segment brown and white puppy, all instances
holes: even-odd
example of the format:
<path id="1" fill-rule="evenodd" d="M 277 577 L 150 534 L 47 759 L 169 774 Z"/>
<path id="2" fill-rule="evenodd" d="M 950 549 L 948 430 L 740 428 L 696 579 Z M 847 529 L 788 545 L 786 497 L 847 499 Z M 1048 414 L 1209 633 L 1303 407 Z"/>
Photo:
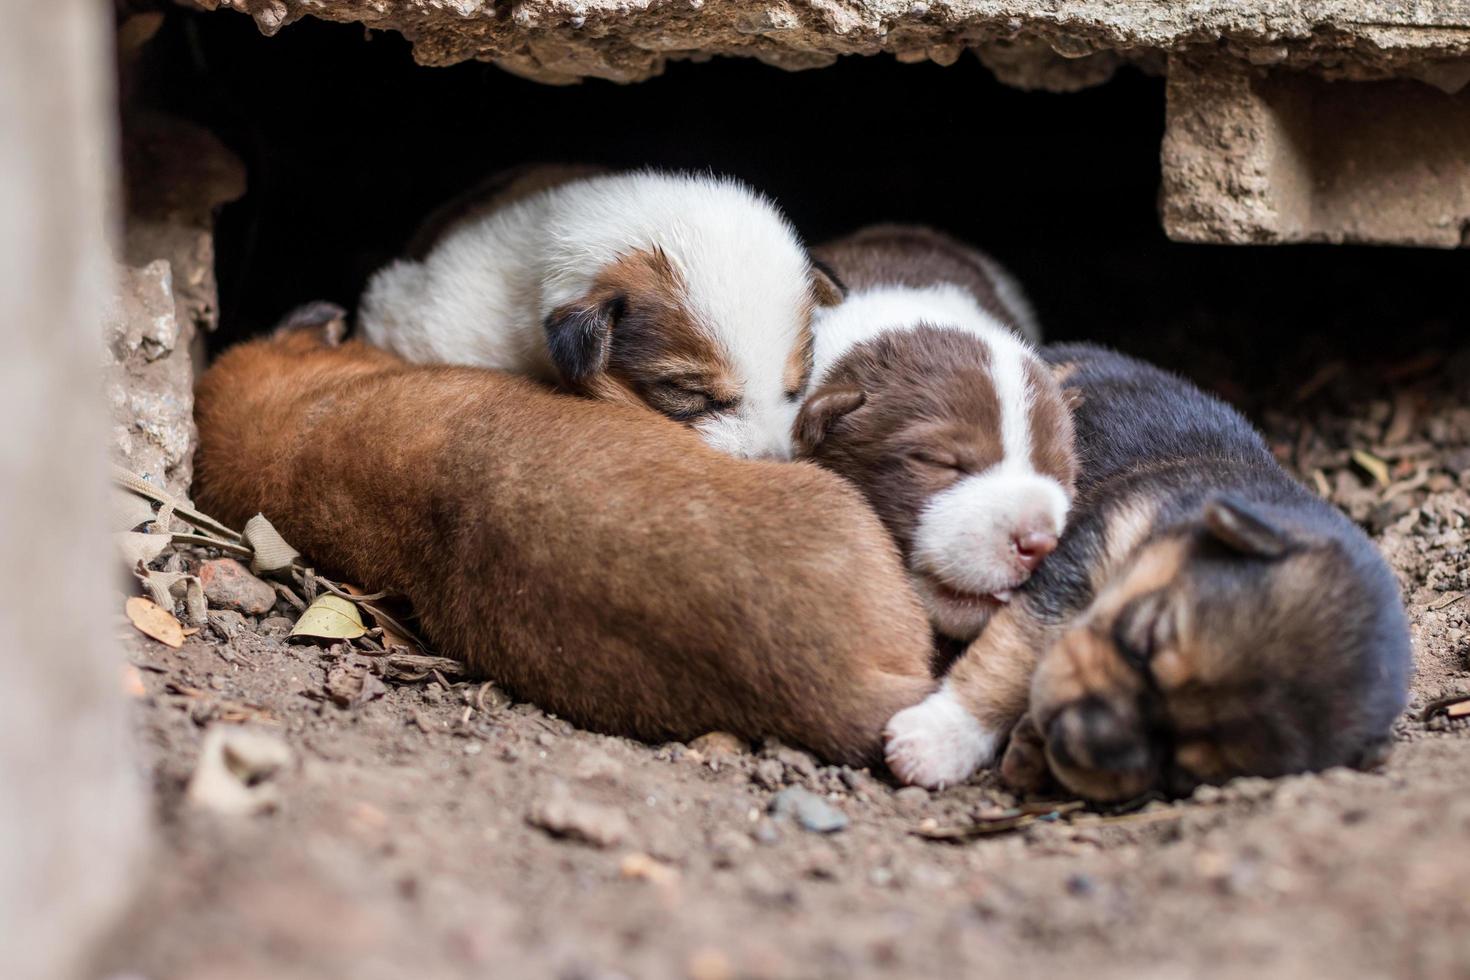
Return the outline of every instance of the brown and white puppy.
<path id="1" fill-rule="evenodd" d="M 1034 318 L 1018 287 L 991 259 L 932 229 L 879 225 L 820 248 L 814 254 L 849 286 L 845 303 L 819 314 L 815 328 L 815 384 L 798 417 L 795 437 L 799 452 L 856 483 L 899 543 L 911 577 L 940 635 L 970 641 L 1056 545 L 1065 523 L 1075 475 L 1071 417 L 1061 391 L 1048 368 L 1018 332 L 1036 333 Z"/>
<path id="2" fill-rule="evenodd" d="M 1383 758 L 1394 720 L 1406 704 L 1411 652 L 1397 582 L 1371 543 L 1351 521 L 1284 472 L 1258 434 L 1236 411 L 1173 375 L 1110 351 L 1087 345 L 1060 345 L 1044 352 L 1081 396 L 1075 415 L 1083 466 L 1068 534 L 1026 587 L 954 665 L 940 695 L 929 698 L 930 722 L 918 738 L 888 748 L 902 778 L 930 786 L 959 782 L 994 755 L 963 752 L 979 732 L 995 746 L 1029 709 L 1029 719 L 1017 728 L 1001 768 L 1008 781 L 1030 789 L 1049 773 L 1074 793 L 1103 802 L 1129 799 L 1154 788 L 1178 793 L 1243 775 L 1271 776 L 1338 765 L 1370 766 Z"/>
<path id="3" fill-rule="evenodd" d="M 195 409 L 200 433 L 195 489 L 201 507 L 235 525 L 262 511 L 318 566 L 368 588 L 398 591 L 410 598 L 431 643 L 519 694 L 584 726 L 651 740 L 686 739 L 716 729 L 754 738 L 770 734 L 807 747 L 830 760 L 858 765 L 881 759 L 881 727 L 892 713 L 931 691 L 929 628 L 889 536 L 858 495 L 838 477 L 810 466 L 733 459 L 704 445 L 689 430 L 647 411 L 558 394 L 532 381 L 481 369 L 414 365 L 357 341 L 331 348 L 317 331 L 297 330 L 226 352 L 200 381 Z"/>
<path id="4" fill-rule="evenodd" d="M 813 262 L 789 223 L 773 203 L 737 181 L 708 175 L 641 172 L 588 176 L 582 168 L 524 172 L 484 204 L 460 201 L 458 214 L 430 221 L 443 231 L 431 245 L 420 243 L 422 257 L 396 261 L 374 275 L 363 297 L 358 318 L 367 340 L 416 362 L 461 364 L 493 368 L 561 384 L 573 392 L 609 401 L 645 405 L 691 427 L 710 445 L 734 456 L 789 458 L 791 426 L 810 371 L 812 312 L 841 301 L 841 288 Z"/>

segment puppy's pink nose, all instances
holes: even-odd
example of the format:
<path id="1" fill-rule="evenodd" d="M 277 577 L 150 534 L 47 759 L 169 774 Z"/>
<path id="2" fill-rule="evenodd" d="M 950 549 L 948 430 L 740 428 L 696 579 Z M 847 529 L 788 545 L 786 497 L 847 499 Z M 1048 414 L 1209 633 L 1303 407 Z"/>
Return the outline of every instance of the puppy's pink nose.
<path id="1" fill-rule="evenodd" d="M 1028 573 L 1034 571 L 1041 561 L 1055 549 L 1058 543 L 1055 535 L 1047 532 L 1030 531 L 1014 535 L 1012 542 L 1020 563 Z"/>

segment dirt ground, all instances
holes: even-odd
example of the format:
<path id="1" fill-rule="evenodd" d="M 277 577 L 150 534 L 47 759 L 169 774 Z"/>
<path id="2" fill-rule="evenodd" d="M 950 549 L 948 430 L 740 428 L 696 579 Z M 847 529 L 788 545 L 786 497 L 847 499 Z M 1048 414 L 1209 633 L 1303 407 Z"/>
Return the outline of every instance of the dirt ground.
<path id="1" fill-rule="evenodd" d="M 149 874 L 129 915 L 99 954 L 94 976 L 147 978 L 556 976 L 560 978 L 914 976 L 1470 976 L 1470 719 L 1422 718 L 1427 704 L 1470 688 L 1467 641 L 1470 613 L 1470 349 L 1385 364 L 1336 362 L 1309 351 L 1266 383 L 1242 384 L 1223 355 L 1199 379 L 1238 400 L 1267 431 L 1284 462 L 1369 528 L 1401 578 L 1413 625 L 1418 672 L 1394 757 L 1384 771 L 1245 780 L 1119 814 L 1038 805 L 1004 829 L 1015 800 L 986 779 L 938 794 L 896 789 L 880 775 L 823 766 L 802 752 L 771 744 L 732 754 L 717 747 L 651 746 L 578 730 L 477 680 L 389 681 L 379 697 L 344 708 L 330 697 L 328 671 L 369 660 L 329 647 L 285 643 L 283 612 L 205 628 L 176 651 L 141 637 L 119 618 L 135 681 L 136 725 L 160 827 Z M 243 722 L 275 735 L 294 751 L 294 763 L 267 781 L 277 805 L 262 815 L 225 817 L 187 805 L 186 789 L 208 727 Z M 786 786 L 810 789 L 846 816 L 846 827 L 823 835 L 768 811 Z M 932 836 L 975 826 L 993 832 L 945 842 Z"/>

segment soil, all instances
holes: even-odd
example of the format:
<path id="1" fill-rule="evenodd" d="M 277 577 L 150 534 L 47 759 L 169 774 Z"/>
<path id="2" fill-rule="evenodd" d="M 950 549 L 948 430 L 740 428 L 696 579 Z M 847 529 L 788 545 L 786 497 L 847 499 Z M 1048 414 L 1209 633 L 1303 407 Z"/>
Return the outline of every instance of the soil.
<path id="1" fill-rule="evenodd" d="M 649 745 L 579 730 L 478 680 L 441 675 L 343 686 L 341 671 L 373 660 L 344 648 L 286 643 L 283 605 L 267 619 L 222 617 L 174 651 L 120 624 L 136 674 L 136 725 L 160 827 L 149 872 L 129 915 L 99 955 L 94 975 L 215 980 L 251 977 L 774 977 L 1064 974 L 1107 976 L 1470 976 L 1470 719 L 1422 718 L 1427 704 L 1470 688 L 1466 635 L 1470 628 L 1470 349 L 1345 362 L 1309 345 L 1242 378 L 1240 355 L 1189 356 L 1197 380 L 1235 399 L 1263 426 L 1283 461 L 1369 528 L 1402 580 L 1419 666 L 1394 756 L 1384 770 L 1242 780 L 1118 814 L 1042 803 L 1007 821 L 1017 802 L 987 777 L 939 794 L 894 787 L 883 775 L 832 768 L 786 746 Z M 227 817 L 188 805 L 186 790 L 208 726 L 242 723 L 275 735 L 293 750 L 295 763 L 269 779 L 275 803 L 268 813 Z M 810 789 L 848 818 L 841 830 L 819 834 L 769 810 L 785 786 Z"/>

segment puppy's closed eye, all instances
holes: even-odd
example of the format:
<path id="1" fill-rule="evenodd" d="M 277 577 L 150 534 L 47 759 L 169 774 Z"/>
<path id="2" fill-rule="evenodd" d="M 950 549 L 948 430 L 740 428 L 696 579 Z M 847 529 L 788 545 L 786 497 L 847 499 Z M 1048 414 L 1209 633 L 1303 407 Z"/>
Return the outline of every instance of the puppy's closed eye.
<path id="1" fill-rule="evenodd" d="M 679 421 L 686 421 L 734 407 L 735 401 L 720 399 L 697 383 L 682 379 L 663 379 L 653 383 L 645 390 L 646 397 L 650 404 L 659 411 Z"/>
<path id="2" fill-rule="evenodd" d="M 940 450 L 920 448 L 912 450 L 907 453 L 907 458 L 912 461 L 921 465 L 942 469 L 963 470 L 963 464 L 956 454 Z"/>
<path id="3" fill-rule="evenodd" d="M 1168 603 L 1161 589 L 1136 598 L 1123 607 L 1113 624 L 1112 640 L 1122 656 L 1136 669 L 1147 673 L 1151 659 L 1164 647 L 1173 642 L 1173 620 L 1168 614 Z"/>

